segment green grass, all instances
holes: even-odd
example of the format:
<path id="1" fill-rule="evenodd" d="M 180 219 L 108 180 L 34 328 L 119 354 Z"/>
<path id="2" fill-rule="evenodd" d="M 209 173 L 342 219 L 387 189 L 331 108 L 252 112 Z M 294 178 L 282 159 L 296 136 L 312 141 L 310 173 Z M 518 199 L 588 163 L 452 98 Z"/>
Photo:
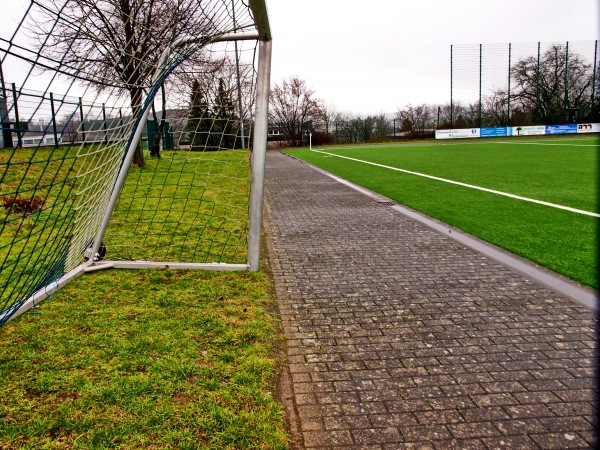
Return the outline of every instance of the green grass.
<path id="1" fill-rule="evenodd" d="M 90 159 L 77 158 L 77 150 L 63 147 L 57 149 L 51 148 L 31 149 L 0 149 L 0 197 L 14 197 L 16 193 L 26 198 L 37 197 L 44 201 L 40 210 L 29 213 L 17 213 L 5 208 L 0 208 L 0 264 L 3 268 L 0 272 L 0 310 L 11 305 L 15 297 L 36 287 L 48 272 L 53 272 L 65 257 L 75 225 L 78 183 L 78 174 L 87 169 Z M 89 146 L 88 151 L 99 164 L 103 163 L 107 155 L 98 146 Z"/>
<path id="2" fill-rule="evenodd" d="M 197 152 L 177 151 L 164 151 L 161 159 L 147 157 L 144 168 L 131 167 L 104 240 L 107 250 L 106 259 L 165 261 L 208 263 L 245 263 L 247 258 L 248 204 L 250 182 L 248 153 L 244 151 Z M 44 285 L 48 273 L 59 274 L 69 271 L 84 261 L 85 250 L 95 236 L 95 231 L 88 229 L 87 223 L 99 221 L 103 214 L 113 178 L 105 176 L 118 169 L 122 148 L 117 145 L 97 145 L 79 148 L 0 149 L 0 197 L 12 197 L 17 193 L 26 197 L 36 196 L 43 200 L 43 209 L 27 214 L 0 208 L 0 263 L 4 269 L 0 272 L 0 311 L 10 306 L 16 300 L 27 297 Z"/>
<path id="3" fill-rule="evenodd" d="M 396 201 L 526 258 L 588 286 L 598 288 L 597 235 L 598 218 L 592 217 L 522 201 L 404 173 L 305 150 L 288 153 L 391 198 Z M 328 148 L 326 152 L 426 174 L 593 212 L 599 212 L 597 189 L 598 169 L 598 139 L 568 139 L 516 141 L 432 142 L 413 145 L 392 145 Z"/>
<path id="4" fill-rule="evenodd" d="M 279 335 L 275 320 L 268 312 L 275 304 L 269 293 L 269 280 L 264 274 L 244 272 L 231 273 L 146 270 L 142 271 L 109 271 L 86 275 L 71 283 L 33 313 L 24 315 L 0 329 L 0 443 L 0 448 L 158 448 L 271 449 L 286 448 L 288 440 L 283 424 L 283 413 L 274 393 L 277 362 L 274 347 Z"/>
<path id="5" fill-rule="evenodd" d="M 282 335 L 276 317 L 276 301 L 269 278 L 265 273 L 152 270 L 136 271 L 112 270 L 83 275 L 32 310 L 0 328 L 0 449 L 29 448 L 141 448 L 281 449 L 289 447 L 282 409 L 275 394 Z M 208 154 L 165 151 L 161 160 L 149 159 L 145 168 L 132 168 L 105 242 L 108 248 L 107 258 L 244 262 L 246 257 L 247 199 L 249 180 L 247 153 L 222 151 Z M 89 197 L 71 194 L 82 186 L 75 176 L 108 158 L 103 147 L 89 149 L 95 155 L 85 160 L 74 157 L 76 149 L 0 151 L 0 169 L 6 168 L 1 193 L 25 191 L 45 198 L 44 210 L 19 216 L 0 209 L 0 261 L 5 263 L 0 274 L 2 302 L 15 286 L 10 298 L 22 299 L 24 290 L 32 287 L 34 277 L 45 278 L 49 269 L 61 267 L 61 250 L 69 247 L 68 237 L 76 232 L 76 209 L 66 210 L 59 205 L 74 206 Z"/>
<path id="6" fill-rule="evenodd" d="M 248 205 L 250 182 L 248 153 L 243 151 L 195 152 L 163 151 L 161 159 L 147 158 L 145 168 L 132 167 L 122 192 L 105 239 L 108 252 L 107 258 L 123 260 L 142 259 L 163 261 L 244 263 L 246 259 L 246 244 L 248 225 Z"/>

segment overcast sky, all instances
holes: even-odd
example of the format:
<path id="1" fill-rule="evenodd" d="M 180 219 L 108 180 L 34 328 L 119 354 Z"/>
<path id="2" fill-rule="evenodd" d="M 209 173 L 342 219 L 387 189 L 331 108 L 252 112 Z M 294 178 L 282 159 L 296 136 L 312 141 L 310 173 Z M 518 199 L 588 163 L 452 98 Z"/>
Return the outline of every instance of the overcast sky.
<path id="1" fill-rule="evenodd" d="M 600 0 L 368 0 L 266 0 L 274 39 L 273 44 L 272 82 L 277 83 L 288 77 L 297 76 L 306 81 L 319 97 L 339 110 L 360 114 L 391 113 L 408 103 L 449 103 L 450 65 L 450 45 L 475 44 L 569 41 L 586 41 L 599 39 Z M 0 15 L 0 33 L 4 38 L 14 27 L 30 0 L 0 0 L 3 9 Z"/>
<path id="2" fill-rule="evenodd" d="M 359 114 L 392 113 L 407 103 L 447 103 L 450 96 L 450 45 L 595 40 L 599 38 L 599 0 L 371 0 L 266 0 L 273 34 L 272 82 L 278 82 L 287 77 L 296 76 L 307 81 L 317 95 L 340 110 Z"/>

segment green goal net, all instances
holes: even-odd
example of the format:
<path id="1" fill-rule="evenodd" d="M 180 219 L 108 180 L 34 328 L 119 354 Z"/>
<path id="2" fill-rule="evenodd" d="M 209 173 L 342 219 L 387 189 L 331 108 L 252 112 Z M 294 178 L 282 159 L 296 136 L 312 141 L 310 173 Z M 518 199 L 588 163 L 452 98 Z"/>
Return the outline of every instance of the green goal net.
<path id="1" fill-rule="evenodd" d="M 185 0 L 154 2 L 131 0 L 34 0 L 23 6 L 22 18 L 14 28 L 0 33 L 0 270 L 0 325 L 22 313 L 77 276 L 104 268 L 160 267 L 241 270 L 258 268 L 267 123 L 266 118 L 270 64 L 270 33 L 264 0 Z"/>

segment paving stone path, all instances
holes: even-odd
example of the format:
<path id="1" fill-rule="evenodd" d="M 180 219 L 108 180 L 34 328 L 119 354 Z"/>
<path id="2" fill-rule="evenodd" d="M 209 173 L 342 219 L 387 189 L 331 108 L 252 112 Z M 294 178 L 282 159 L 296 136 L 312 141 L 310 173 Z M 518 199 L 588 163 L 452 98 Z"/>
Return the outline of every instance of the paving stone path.
<path id="1" fill-rule="evenodd" d="M 514 448 L 523 449 L 593 448 L 593 358 L 595 342 L 593 312 L 379 203 L 335 181 L 312 168 L 278 152 L 269 152 L 267 160 L 267 214 L 270 255 L 288 347 L 289 366 L 299 435 L 297 448 L 318 449 L 463 449 Z"/>

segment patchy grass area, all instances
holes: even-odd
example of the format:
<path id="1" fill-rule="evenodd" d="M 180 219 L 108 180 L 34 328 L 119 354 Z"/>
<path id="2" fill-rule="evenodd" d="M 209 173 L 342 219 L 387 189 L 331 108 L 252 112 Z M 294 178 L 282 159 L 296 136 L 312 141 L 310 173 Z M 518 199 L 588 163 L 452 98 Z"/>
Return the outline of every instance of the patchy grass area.
<path id="1" fill-rule="evenodd" d="M 155 270 L 127 271 L 110 270 L 83 275 L 34 309 L 0 328 L 0 449 L 76 448 L 171 449 L 285 449 L 289 444 L 282 408 L 274 395 L 281 337 L 276 311 L 276 301 L 268 276 L 260 273 Z M 131 168 L 106 237 L 107 258 L 205 262 L 245 262 L 250 175 L 247 151 L 195 152 L 165 152 L 160 160 L 148 158 L 145 168 Z M 99 145 L 78 149 L 25 149 L 0 151 L 1 204 L 10 206 L 0 209 L 0 311 L 27 296 L 82 262 L 91 236 L 81 212 L 90 210 L 90 216 L 102 214 L 102 199 L 109 193 L 115 161 L 120 162 L 120 149 Z M 39 198 L 39 209 L 23 212 L 11 206 L 27 198 Z"/>
<path id="2" fill-rule="evenodd" d="M 383 145 L 332 147 L 325 150 L 327 154 L 302 150 L 288 151 L 293 155 L 417 210 L 591 287 L 598 288 L 597 234 L 598 218 L 494 194 L 361 162 L 365 161 L 496 190 L 592 212 L 598 212 L 598 137 L 577 138 L 480 140 L 467 142 L 426 142 L 414 145 Z"/>
<path id="3" fill-rule="evenodd" d="M 280 336 L 274 317 L 267 312 L 275 306 L 268 279 L 264 274 L 244 272 L 202 272 L 159 270 L 129 271 L 113 270 L 85 275 L 58 292 L 32 313 L 26 314 L 0 329 L 0 448 L 143 448 L 284 449 L 288 444 L 282 409 L 274 395 L 277 360 L 274 346 Z"/>
<path id="4" fill-rule="evenodd" d="M 247 151 L 237 150 L 212 152 L 163 151 L 160 159 L 147 157 L 144 168 L 131 167 L 128 176 L 106 234 L 107 259 L 143 259 L 159 261 L 246 263 L 246 243 L 248 227 L 248 207 L 250 187 L 249 155 Z"/>
<path id="5" fill-rule="evenodd" d="M 51 281 L 72 270 L 85 260 L 87 250 L 97 233 L 96 227 L 103 216 L 121 160 L 123 148 L 116 143 L 112 145 L 96 145 L 78 148 L 0 149 L 0 296 L 0 313 L 11 308 L 19 301 L 30 296 Z M 107 250 L 105 259 L 211 263 L 245 263 L 247 258 L 248 204 L 250 184 L 249 155 L 246 150 L 227 150 L 216 152 L 194 152 L 180 150 L 163 152 L 160 159 L 147 157 L 144 168 L 131 167 L 103 241 Z M 37 201 L 35 210 L 27 211 L 15 207 L 21 203 L 27 206 Z"/>

